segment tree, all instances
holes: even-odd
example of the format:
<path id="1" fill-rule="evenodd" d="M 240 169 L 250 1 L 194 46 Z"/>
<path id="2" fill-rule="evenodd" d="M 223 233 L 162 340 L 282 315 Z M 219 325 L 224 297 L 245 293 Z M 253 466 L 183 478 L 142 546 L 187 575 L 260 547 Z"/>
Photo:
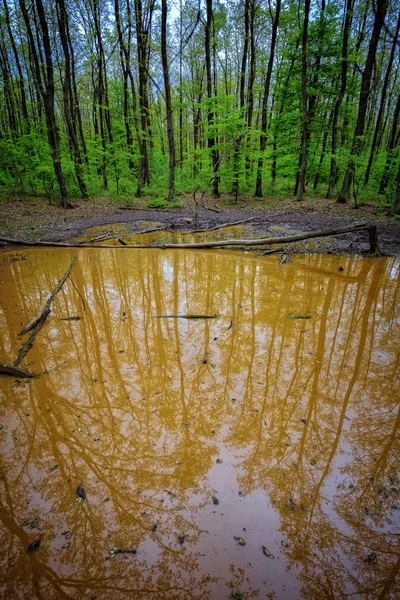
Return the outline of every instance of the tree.
<path id="1" fill-rule="evenodd" d="M 374 23 L 365 66 L 362 75 L 357 121 L 353 138 L 350 157 L 348 162 L 346 171 L 338 198 L 338 203 L 345 203 L 349 200 L 350 191 L 354 178 L 356 163 L 356 158 L 360 155 L 363 145 L 363 139 L 366 115 L 371 86 L 371 81 L 376 55 L 379 38 L 384 22 L 386 14 L 388 0 L 377 0 Z"/>
<path id="2" fill-rule="evenodd" d="M 279 26 L 279 21 L 281 5 L 281 0 L 277 0 L 276 2 L 275 17 L 271 13 L 272 23 L 272 33 L 270 50 L 267 71 L 264 88 L 262 108 L 262 116 L 260 142 L 260 154 L 257 166 L 257 176 L 256 181 L 255 196 L 262 197 L 262 178 L 263 158 L 263 154 L 265 150 L 266 143 L 267 121 L 267 112 L 271 81 L 274 60 L 278 26 Z"/>
<path id="3" fill-rule="evenodd" d="M 307 45 L 310 5 L 310 0 L 305 0 L 304 11 L 303 31 L 302 38 L 302 74 L 301 79 L 302 101 L 302 139 L 301 162 L 299 177 L 299 181 L 297 193 L 297 200 L 302 201 L 305 190 L 305 183 L 307 164 L 308 138 L 308 124 L 309 110 L 308 103 L 307 80 Z"/>
<path id="4" fill-rule="evenodd" d="M 171 92 L 168 58 L 167 53 L 167 0 L 162 0 L 161 7 L 161 49 L 164 84 L 166 109 L 167 131 L 169 154 L 169 190 L 168 197 L 172 200 L 175 196 L 175 146 Z"/>

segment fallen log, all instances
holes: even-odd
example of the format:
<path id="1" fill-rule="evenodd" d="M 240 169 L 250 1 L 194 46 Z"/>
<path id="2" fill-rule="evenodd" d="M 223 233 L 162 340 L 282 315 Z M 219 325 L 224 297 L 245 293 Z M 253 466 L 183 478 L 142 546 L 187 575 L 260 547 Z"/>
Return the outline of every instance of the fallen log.
<path id="1" fill-rule="evenodd" d="M 244 239 L 226 240 L 207 242 L 175 244 L 140 244 L 121 246 L 108 245 L 68 243 L 56 242 L 41 242 L 37 241 L 29 242 L 22 240 L 0 237 L 0 242 L 17 245 L 30 246 L 62 247 L 91 248 L 103 248 L 116 249 L 131 248 L 144 249 L 148 248 L 171 249 L 202 249 L 235 246 L 261 246 L 275 244 L 285 244 L 315 238 L 335 235 L 339 235 L 356 231 L 367 230 L 370 234 L 370 252 L 375 254 L 379 252 L 377 244 L 377 230 L 375 225 L 364 223 L 361 223 L 341 228 L 317 231 L 289 236 L 250 239 Z"/>
<path id="2" fill-rule="evenodd" d="M 30 372 L 20 368 L 16 366 L 3 364 L 0 363 L 0 374 L 4 374 L 13 376 L 18 377 L 31 378 L 35 378 L 38 376 Z"/>
<path id="3" fill-rule="evenodd" d="M 59 292 L 70 274 L 73 266 L 77 259 L 78 258 L 74 257 L 71 262 L 70 266 L 64 275 L 57 283 L 52 293 L 48 297 L 44 303 L 40 308 L 35 315 L 27 325 L 21 332 L 20 335 L 24 335 L 34 328 L 38 323 L 45 320 L 50 311 L 51 305 L 55 297 Z"/>

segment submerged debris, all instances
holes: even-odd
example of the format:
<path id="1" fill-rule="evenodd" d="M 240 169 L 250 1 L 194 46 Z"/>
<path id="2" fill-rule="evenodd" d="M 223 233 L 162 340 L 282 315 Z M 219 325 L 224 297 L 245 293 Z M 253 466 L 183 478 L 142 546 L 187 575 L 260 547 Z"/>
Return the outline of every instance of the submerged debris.
<path id="1" fill-rule="evenodd" d="M 113 547 L 109 552 L 111 558 L 113 559 L 119 554 L 134 554 L 134 556 L 137 552 L 137 550 L 135 549 L 122 549 L 115 547 Z"/>
<path id="2" fill-rule="evenodd" d="M 237 591 L 238 590 L 233 590 L 230 597 L 231 597 L 232 600 L 244 600 L 244 596 Z"/>
<path id="3" fill-rule="evenodd" d="M 269 558 L 274 559 L 274 555 L 272 555 L 264 545 L 262 546 L 263 554 Z"/>
<path id="4" fill-rule="evenodd" d="M 377 562 L 377 557 L 375 553 L 370 553 L 365 560 L 368 564 L 374 564 L 374 566 Z"/>
<path id="5" fill-rule="evenodd" d="M 70 316 L 72 317 L 68 317 L 60 318 L 61 321 L 77 321 L 81 320 L 81 317 L 79 316 Z"/>
<path id="6" fill-rule="evenodd" d="M 40 547 L 41 543 L 41 538 L 39 538 L 31 543 L 28 547 L 27 550 L 28 553 L 33 553 L 37 551 Z"/>
<path id="7" fill-rule="evenodd" d="M 309 314 L 299 315 L 295 315 L 291 313 L 290 313 L 288 317 L 290 319 L 309 319 L 313 317 Z"/>
<path id="8" fill-rule="evenodd" d="M 212 501 L 214 505 L 218 505 L 219 503 L 219 501 L 216 496 L 212 496 Z"/>
<path id="9" fill-rule="evenodd" d="M 78 486 L 76 490 L 76 493 L 79 499 L 84 500 L 86 499 L 86 495 L 85 490 L 81 487 Z"/>
<path id="10" fill-rule="evenodd" d="M 246 544 L 246 543 L 242 537 L 234 536 L 234 538 L 238 543 L 238 545 L 243 546 L 247 545 Z"/>

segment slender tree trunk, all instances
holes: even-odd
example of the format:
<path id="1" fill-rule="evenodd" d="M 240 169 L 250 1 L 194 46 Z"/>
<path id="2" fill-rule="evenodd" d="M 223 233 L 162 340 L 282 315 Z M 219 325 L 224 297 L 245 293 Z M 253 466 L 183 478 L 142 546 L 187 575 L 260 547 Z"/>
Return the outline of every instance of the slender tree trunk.
<path id="1" fill-rule="evenodd" d="M 332 153 L 331 157 L 329 183 L 326 198 L 333 198 L 334 191 L 338 178 L 338 172 L 336 158 L 338 131 L 338 124 L 340 109 L 346 90 L 348 66 L 348 44 L 353 5 L 353 0 L 347 0 L 343 32 L 341 69 L 341 77 L 339 93 L 334 106 L 331 140 L 331 149 Z"/>
<path id="2" fill-rule="evenodd" d="M 321 153 L 317 169 L 314 180 L 313 186 L 313 190 L 317 189 L 319 183 L 319 179 L 322 166 L 325 156 L 328 138 L 330 128 L 332 123 L 333 113 L 331 112 L 328 123 L 327 127 L 324 132 L 323 137 Z M 327 115 L 325 113 L 324 118 L 324 122 Z"/>
<path id="3" fill-rule="evenodd" d="M 377 142 L 380 132 L 382 119 L 384 111 L 389 80 L 395 52 L 397 45 L 400 26 L 400 11 L 399 13 L 396 30 L 393 40 L 391 51 L 386 71 L 382 89 L 379 109 L 376 122 L 374 134 L 373 138 L 367 167 L 364 180 L 364 185 L 368 184 L 370 174 L 376 150 Z"/>
<path id="4" fill-rule="evenodd" d="M 391 214 L 394 214 L 399 215 L 400 213 L 400 163 L 399 163 L 397 175 L 396 187 L 394 200 L 391 209 Z"/>
<path id="5" fill-rule="evenodd" d="M 43 79 L 29 18 L 28 12 L 24 0 L 19 0 L 21 10 L 27 30 L 28 38 L 37 81 L 44 103 L 48 140 L 52 156 L 54 170 L 61 196 L 61 202 L 64 208 L 68 208 L 71 206 L 69 202 L 66 184 L 61 165 L 59 134 L 55 118 L 54 99 L 54 77 L 53 64 L 50 41 L 48 26 L 43 5 L 41 0 L 35 0 L 37 9 L 42 41 L 45 54 L 46 67 Z"/>
<path id="6" fill-rule="evenodd" d="M 56 0 L 57 10 L 57 15 L 60 37 L 65 59 L 65 71 L 63 87 L 63 96 L 64 110 L 70 143 L 72 149 L 74 161 L 75 171 L 79 187 L 83 198 L 88 199 L 87 191 L 83 176 L 82 167 L 82 162 L 75 124 L 73 117 L 72 104 L 71 69 L 71 60 L 67 36 L 67 15 L 64 0 Z"/>
<path id="7" fill-rule="evenodd" d="M 270 52 L 264 89 L 262 108 L 261 137 L 260 135 L 260 156 L 258 160 L 257 171 L 255 194 L 256 197 L 262 197 L 262 179 L 263 157 L 266 145 L 267 119 L 268 100 L 269 96 L 272 73 L 274 60 L 277 34 L 279 23 L 281 3 L 281 0 L 277 0 L 275 16 L 273 19 L 273 24 L 271 42 Z M 275 169 L 273 169 L 273 179 L 275 179 L 276 173 L 276 159 L 275 162 Z"/>
<path id="8" fill-rule="evenodd" d="M 150 183 L 150 168 L 148 146 L 150 136 L 149 127 L 149 123 L 148 82 L 148 63 L 149 55 L 148 40 L 154 6 L 154 0 L 150 0 L 150 4 L 147 10 L 147 18 L 145 23 L 142 0 L 135 0 L 134 4 L 135 8 L 135 17 L 136 27 L 139 82 L 140 129 L 140 159 L 138 173 L 137 195 L 140 196 L 142 191 L 143 185 Z"/>
<path id="9" fill-rule="evenodd" d="M 119 4 L 119 0 L 115 0 L 114 3 L 115 16 L 117 31 L 120 53 L 120 60 L 123 77 L 123 109 L 126 138 L 129 155 L 128 161 L 130 170 L 133 171 L 134 166 L 132 157 L 133 153 L 133 139 L 130 125 L 129 112 L 129 99 L 128 82 L 130 65 L 129 64 L 129 55 L 128 50 L 124 41 L 121 26 L 121 20 Z"/>
<path id="10" fill-rule="evenodd" d="M 248 53 L 249 37 L 249 4 L 250 0 L 245 0 L 244 11 L 244 32 L 243 49 L 239 82 L 239 101 L 240 119 L 242 120 L 244 116 L 245 98 L 245 84 Z M 241 136 L 237 136 L 234 142 L 233 173 L 233 181 L 232 192 L 237 200 L 239 192 L 239 167 L 240 145 Z"/>
<path id="11" fill-rule="evenodd" d="M 386 14 L 388 0 L 377 0 L 374 23 L 365 67 L 362 76 L 357 122 L 354 134 L 351 152 L 341 189 L 338 198 L 338 203 L 345 203 L 348 201 L 352 184 L 354 179 L 355 169 L 355 159 L 360 155 L 363 145 L 362 139 L 364 134 L 366 115 L 371 86 L 371 79 L 376 56 L 380 33 L 383 26 Z"/>
<path id="12" fill-rule="evenodd" d="M 179 165 L 182 170 L 183 164 L 183 86 L 183 43 L 183 13 L 182 0 L 179 0 L 180 18 L 180 37 L 179 60 Z"/>
<path id="13" fill-rule="evenodd" d="M 161 0 L 161 49 L 164 83 L 166 107 L 167 129 L 167 133 L 169 153 L 169 199 L 172 200 L 175 196 L 175 144 L 173 124 L 173 116 L 171 96 L 171 91 L 167 50 L 167 0 Z"/>
<path id="14" fill-rule="evenodd" d="M 310 6 L 310 0 L 305 0 L 304 17 L 302 40 L 302 110 L 303 114 L 302 119 L 302 142 L 301 163 L 298 188 L 297 193 L 297 201 L 302 201 L 305 190 L 305 182 L 307 165 L 308 125 L 308 104 L 307 81 L 307 50 L 308 30 Z"/>
<path id="15" fill-rule="evenodd" d="M 247 139 L 250 136 L 252 127 L 254 104 L 254 85 L 256 74 L 256 58 L 255 35 L 256 0 L 250 0 L 250 61 L 247 94 Z M 247 154 L 245 163 L 246 177 L 247 181 L 250 173 L 251 161 L 247 147 Z"/>
<path id="16" fill-rule="evenodd" d="M 389 139 L 388 144 L 387 154 L 386 161 L 380 185 L 379 193 L 384 194 L 389 181 L 390 173 L 394 160 L 394 150 L 397 144 L 397 133 L 400 115 L 400 94 L 399 94 L 396 105 L 393 117 L 393 121 Z"/>
<path id="17" fill-rule="evenodd" d="M 7 29 L 11 44 L 18 73 L 18 80 L 21 100 L 21 104 L 22 114 L 24 122 L 24 129 L 27 134 L 30 130 L 30 123 L 27 109 L 25 88 L 21 65 L 15 42 L 14 36 L 12 30 L 10 21 L 9 8 L 8 10 L 7 0 L 3 0 L 4 7 L 5 13 L 5 18 Z"/>
<path id="18" fill-rule="evenodd" d="M 206 7 L 207 17 L 205 27 L 205 49 L 206 67 L 207 89 L 207 96 L 210 103 L 213 97 L 213 82 L 211 68 L 211 30 L 213 18 L 212 0 L 206 0 Z M 219 195 L 219 181 L 218 172 L 219 166 L 218 153 L 216 147 L 216 142 L 215 135 L 210 133 L 210 131 L 214 125 L 215 116 L 210 104 L 208 110 L 207 120 L 208 122 L 208 147 L 211 152 L 212 170 L 214 174 L 213 179 L 213 194 L 217 196 Z"/>

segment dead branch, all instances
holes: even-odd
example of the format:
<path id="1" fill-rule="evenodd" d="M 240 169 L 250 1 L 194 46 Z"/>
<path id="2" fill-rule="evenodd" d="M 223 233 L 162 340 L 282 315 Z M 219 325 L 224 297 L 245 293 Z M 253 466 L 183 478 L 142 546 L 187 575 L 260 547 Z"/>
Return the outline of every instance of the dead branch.
<path id="1" fill-rule="evenodd" d="M 16 366 L 8 365 L 4 364 L 0 364 L 0 373 L 17 377 L 34 378 L 38 376 L 32 373 L 20 368 Z"/>
<path id="2" fill-rule="evenodd" d="M 25 357 L 31 348 L 36 337 L 36 336 L 42 327 L 47 317 L 50 312 L 50 308 L 46 308 L 46 310 L 42 314 L 39 319 L 34 326 L 28 339 L 21 347 L 18 354 L 17 359 L 13 362 L 14 366 L 18 366 Z"/>
<path id="3" fill-rule="evenodd" d="M 77 259 L 78 258 L 74 257 L 67 271 L 64 275 L 58 282 L 55 287 L 53 291 L 48 297 L 45 302 L 27 325 L 21 332 L 20 335 L 24 335 L 35 327 L 43 318 L 43 322 L 49 313 L 51 305 L 55 297 L 59 292 L 70 274 L 73 266 Z"/>

